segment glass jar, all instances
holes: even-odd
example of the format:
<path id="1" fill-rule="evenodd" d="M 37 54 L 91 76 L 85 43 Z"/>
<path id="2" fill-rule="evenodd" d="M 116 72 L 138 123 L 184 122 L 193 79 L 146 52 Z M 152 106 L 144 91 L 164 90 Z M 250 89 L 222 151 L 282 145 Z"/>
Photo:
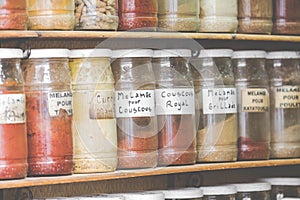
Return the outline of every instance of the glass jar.
<path id="1" fill-rule="evenodd" d="M 200 7 L 199 6 L 199 0 L 159 0 L 158 3 L 158 27 L 163 31 L 181 31 L 186 32 L 191 31 L 196 32 L 199 28 L 200 21 L 199 18 Z"/>
<path id="2" fill-rule="evenodd" d="M 117 0 L 92 0 L 88 1 L 84 0 L 75 0 L 75 29 L 80 30 L 117 30 L 118 26 L 118 4 Z"/>
<path id="3" fill-rule="evenodd" d="M 238 31 L 240 33 L 258 33 L 271 34 L 272 30 L 273 22 L 272 23 L 273 11 L 273 7 L 272 0 L 250 0 L 252 1 L 246 0 L 238 0 L 238 22 L 239 20 Z"/>
<path id="4" fill-rule="evenodd" d="M 278 52 L 269 52 L 267 56 L 267 69 L 269 73 L 270 86 L 271 128 L 271 158 L 296 158 L 300 157 L 300 91 L 300 58 L 297 52 L 280 51 Z"/>
<path id="5" fill-rule="evenodd" d="M 72 78 L 72 84 L 74 107 L 73 126 L 74 148 L 74 173 L 84 173 L 103 172 L 114 171 L 117 166 L 117 136 L 115 115 L 114 106 L 114 80 L 110 64 L 110 59 L 112 55 L 112 51 L 108 49 L 79 49 L 77 50 L 72 50 L 70 56 L 70 66 Z"/>
<path id="6" fill-rule="evenodd" d="M 28 150 L 28 158 L 29 168 L 28 173 L 30 176 L 53 175 L 71 174 L 73 162 L 73 147 L 72 126 L 73 104 L 71 88 L 71 79 L 68 62 L 69 50 L 65 49 L 32 49 L 29 59 L 22 61 L 24 71 L 26 99 L 27 128 Z"/>
<path id="7" fill-rule="evenodd" d="M 201 189 L 197 188 L 181 188 L 181 189 L 163 190 L 162 192 L 164 193 L 165 199 L 166 200 L 202 200 L 203 194 Z"/>
<path id="8" fill-rule="evenodd" d="M 269 94 L 268 77 L 265 68 L 265 63 L 266 51 L 238 51 L 233 53 L 233 63 L 235 74 L 238 102 L 238 126 L 237 130 L 238 134 L 238 160 L 251 160 L 268 159 L 270 151 L 270 137 Z"/>
<path id="9" fill-rule="evenodd" d="M 155 31 L 158 24 L 157 12 L 158 12 L 158 0 L 118 0 L 119 6 L 119 26 L 118 30 L 122 30 L 141 29 Z"/>
<path id="10" fill-rule="evenodd" d="M 194 164 L 196 156 L 196 139 L 195 114 L 195 105 L 194 89 L 192 81 L 187 79 L 183 74 L 186 70 L 189 64 L 188 63 L 191 56 L 191 51 L 186 49 L 174 49 L 170 50 L 164 49 L 166 50 L 158 50 L 154 51 L 153 61 L 153 67 L 156 78 L 157 85 L 155 94 L 156 98 L 156 111 L 158 123 L 159 137 L 159 152 L 158 165 L 177 165 Z"/>
<path id="11" fill-rule="evenodd" d="M 274 178 L 267 178 L 259 179 L 259 181 L 270 183 L 272 187 L 271 195 L 271 199 L 274 200 L 281 200 L 285 197 L 300 197 L 300 178 L 284 177 L 278 177 Z"/>
<path id="12" fill-rule="evenodd" d="M 0 7 L 0 29 L 25 30 L 27 27 L 27 20 L 26 5 L 26 1 L 24 0 L 1 0 Z"/>
<path id="13" fill-rule="evenodd" d="M 270 197 L 271 185 L 268 183 L 262 183 L 259 182 L 255 183 L 246 183 L 234 184 L 235 187 L 236 185 L 237 191 L 236 200 L 271 200 Z"/>
<path id="14" fill-rule="evenodd" d="M 231 185 L 224 185 L 220 186 L 211 186 L 201 187 L 200 189 L 204 190 L 203 191 L 203 196 L 204 194 L 203 200 L 234 200 L 236 199 L 235 196 L 237 192 L 236 189 L 236 187 Z"/>
<path id="15" fill-rule="evenodd" d="M 196 102 L 196 112 L 198 121 L 195 122 L 198 126 L 197 137 L 197 162 L 214 162 L 237 161 L 237 133 L 236 129 L 237 121 L 237 105 L 236 90 L 234 82 L 234 76 L 231 62 L 231 58 L 233 51 L 229 49 L 213 49 L 209 50 L 201 50 L 199 56 L 191 61 L 199 74 L 194 79 Z"/>
<path id="16" fill-rule="evenodd" d="M 27 149 L 26 128 L 25 99 L 24 84 L 20 64 L 23 53 L 21 49 L 8 49 L 0 48 L 0 100 L 1 104 L 0 111 L 0 142 L 1 140 L 0 149 L 0 179 L 9 179 L 26 178 L 28 166 L 27 161 Z"/>
<path id="17" fill-rule="evenodd" d="M 125 193 L 121 195 L 125 197 L 125 200 L 165 200 L 164 195 L 162 192 L 142 192 L 140 193 Z"/>
<path id="18" fill-rule="evenodd" d="M 52 1 L 46 0 L 26 0 L 27 4 L 27 10 L 29 21 L 28 28 L 32 30 L 73 30 L 75 22 L 74 9 L 74 4 L 75 6 L 74 0 L 50 0 Z"/>
<path id="19" fill-rule="evenodd" d="M 300 1 L 298 0 L 273 0 L 273 5 L 274 9 L 273 10 L 274 16 L 274 20 L 273 33 L 276 34 L 292 34 L 299 35 L 300 33 L 300 14 L 299 10 L 300 6 Z"/>
<path id="20" fill-rule="evenodd" d="M 199 32 L 236 32 L 238 24 L 237 15 L 238 15 L 237 0 L 201 0 L 200 3 L 200 25 Z"/>
<path id="21" fill-rule="evenodd" d="M 116 90 L 115 97 L 115 110 L 117 121 L 118 147 L 118 156 L 119 160 L 118 164 L 118 168 L 140 168 L 155 167 L 157 163 L 158 135 L 157 126 L 157 119 L 155 113 L 155 98 L 154 94 L 155 90 L 155 79 L 151 63 L 151 59 L 153 54 L 153 50 L 143 49 L 130 49 L 128 50 L 117 50 L 113 51 L 112 69 L 116 83 L 115 86 Z"/>

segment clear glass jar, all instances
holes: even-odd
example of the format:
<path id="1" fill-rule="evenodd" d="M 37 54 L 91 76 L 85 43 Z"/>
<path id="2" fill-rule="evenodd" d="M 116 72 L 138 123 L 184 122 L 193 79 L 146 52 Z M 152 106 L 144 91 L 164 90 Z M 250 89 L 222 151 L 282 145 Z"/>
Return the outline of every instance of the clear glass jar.
<path id="1" fill-rule="evenodd" d="M 233 200 L 237 199 L 235 198 L 237 191 L 236 192 L 236 187 L 231 185 L 224 185 L 220 186 L 211 186 L 201 187 L 200 189 L 204 190 L 203 191 L 203 196 L 204 194 L 203 200 Z"/>
<path id="2" fill-rule="evenodd" d="M 118 0 L 119 6 L 119 25 L 118 30 L 122 30 L 141 29 L 155 31 L 158 24 L 157 12 L 158 12 L 158 0 Z"/>
<path id="3" fill-rule="evenodd" d="M 52 1 L 46 0 L 26 0 L 27 4 L 27 10 L 29 22 L 27 27 L 32 30 L 72 30 L 75 24 L 74 7 L 75 5 L 74 0 L 50 0 Z"/>
<path id="4" fill-rule="evenodd" d="M 26 127 L 25 102 L 24 82 L 20 65 L 23 54 L 22 49 L 8 49 L 0 48 L 0 103 L 1 101 L 0 113 L 0 179 L 10 179 L 25 178 L 27 175 L 28 164 L 27 163 L 27 150 Z"/>
<path id="5" fill-rule="evenodd" d="M 158 50 L 154 51 L 153 61 L 153 67 L 156 78 L 157 85 L 155 94 L 156 98 L 156 112 L 158 121 L 159 139 L 159 153 L 158 164 L 162 166 L 169 165 L 177 165 L 194 164 L 196 156 L 196 138 L 195 115 L 195 101 L 193 84 L 191 79 L 188 80 L 183 74 L 187 69 L 189 60 L 191 56 L 191 51 L 184 49 L 174 49 L 170 50 L 164 49 L 166 50 Z"/>
<path id="6" fill-rule="evenodd" d="M 267 56 L 267 68 L 269 75 L 270 86 L 271 128 L 271 158 L 296 158 L 300 157 L 300 107 L 300 58 L 297 52 L 280 51 L 278 52 L 269 52 Z"/>
<path id="7" fill-rule="evenodd" d="M 262 183 L 259 182 L 255 183 L 246 183 L 234 184 L 234 185 L 237 189 L 237 191 L 236 200 L 271 200 L 270 196 L 271 186 L 269 183 Z"/>
<path id="8" fill-rule="evenodd" d="M 158 3 L 158 27 L 162 29 L 162 31 L 179 31 L 186 32 L 191 31 L 195 32 L 198 31 L 200 22 L 199 17 L 200 9 L 199 4 L 199 0 L 159 0 Z"/>
<path id="9" fill-rule="evenodd" d="M 195 122 L 198 126 L 197 135 L 197 162 L 212 162 L 237 161 L 237 133 L 236 129 L 237 121 L 237 105 L 236 90 L 234 82 L 234 76 L 231 62 L 231 58 L 233 51 L 229 49 L 212 49 L 210 50 L 201 50 L 199 56 L 191 61 L 192 64 L 198 72 L 198 76 L 194 77 L 194 82 L 196 101 L 196 112 L 198 121 Z"/>
<path id="10" fill-rule="evenodd" d="M 84 0 L 75 0 L 75 29 L 78 30 L 117 30 L 118 26 L 118 1 L 116 0 L 92 0 L 88 1 Z"/>
<path id="11" fill-rule="evenodd" d="M 166 190 L 160 191 L 164 193 L 165 199 L 166 200 L 202 200 L 203 194 L 201 189 L 199 188 L 179 188 L 181 189 L 176 189 Z"/>
<path id="12" fill-rule="evenodd" d="M 162 192 L 142 192 L 140 193 L 125 193 L 121 195 L 125 197 L 125 200 L 165 200 L 164 195 Z"/>
<path id="13" fill-rule="evenodd" d="M 274 16 L 274 20 L 273 33 L 276 34 L 292 34 L 299 35 L 300 33 L 300 14 L 299 10 L 300 6 L 300 1 L 298 0 L 273 0 L 274 12 L 273 10 Z"/>
<path id="14" fill-rule="evenodd" d="M 112 70 L 114 74 L 116 94 L 115 95 L 115 110 L 117 121 L 118 147 L 118 156 L 119 160 L 118 164 L 118 168 L 140 168 L 155 167 L 157 163 L 158 135 L 157 126 L 157 119 L 155 113 L 155 98 L 154 94 L 155 90 L 155 79 L 151 63 L 151 59 L 153 54 L 153 50 L 143 49 L 131 49 L 127 50 L 113 50 Z"/>
<path id="15" fill-rule="evenodd" d="M 235 51 L 232 58 L 235 74 L 238 102 L 238 126 L 237 130 L 238 134 L 238 160 L 251 160 L 268 159 L 270 151 L 270 122 L 269 95 L 268 76 L 265 67 L 265 63 L 266 51 Z"/>
<path id="16" fill-rule="evenodd" d="M 28 175 L 33 176 L 52 175 L 71 174 L 73 163 L 73 146 L 72 127 L 73 105 L 71 86 L 71 79 L 68 62 L 69 50 L 65 49 L 32 49 L 29 59 L 22 61 L 22 68 L 25 69 L 24 75 L 25 83 L 26 103 L 27 125 L 28 153 L 28 160 L 29 166 Z"/>
<path id="17" fill-rule="evenodd" d="M 273 178 L 267 178 L 259 179 L 259 181 L 270 183 L 272 187 L 271 195 L 271 199 L 274 200 L 281 200 L 285 197 L 300 197 L 300 178 L 284 177 L 277 177 Z"/>
<path id="18" fill-rule="evenodd" d="M 0 7 L 0 29 L 6 30 L 4 29 L 21 30 L 26 30 L 27 28 L 27 21 L 26 4 L 26 0 L 1 0 Z"/>
<path id="19" fill-rule="evenodd" d="M 238 32 L 241 33 L 258 33 L 271 34 L 272 30 L 273 22 L 272 23 L 273 11 L 273 7 L 272 0 L 250 0 L 252 1 L 246 0 L 238 0 L 238 21 L 239 19 Z"/>
<path id="20" fill-rule="evenodd" d="M 201 0 L 200 3 L 200 25 L 199 32 L 236 32 L 238 24 L 238 18 L 237 20 L 238 11 L 237 0 Z"/>
<path id="21" fill-rule="evenodd" d="M 115 94 L 114 83 L 114 78 L 111 70 L 110 59 L 112 55 L 112 51 L 108 49 L 80 49 L 78 50 L 72 50 L 70 56 L 71 59 L 69 63 L 72 77 L 72 84 L 74 107 L 73 126 L 74 148 L 74 173 L 82 173 L 103 172 L 114 171 L 117 166 L 117 138 L 116 123 L 114 107 L 114 98 Z"/>

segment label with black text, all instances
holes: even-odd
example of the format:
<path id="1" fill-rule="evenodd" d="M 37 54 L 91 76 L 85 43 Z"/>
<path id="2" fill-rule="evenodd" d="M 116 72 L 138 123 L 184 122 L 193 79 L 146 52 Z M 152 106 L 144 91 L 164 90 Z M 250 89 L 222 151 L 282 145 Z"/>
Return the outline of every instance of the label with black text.
<path id="1" fill-rule="evenodd" d="M 265 112 L 269 111 L 269 93 L 267 89 L 261 88 L 248 88 L 242 90 L 242 112 Z"/>
<path id="2" fill-rule="evenodd" d="M 298 86 L 284 86 L 282 87 L 278 87 L 274 89 L 275 103 L 275 107 L 278 108 L 300 108 L 300 87 Z"/>
<path id="3" fill-rule="evenodd" d="M 66 92 L 52 92 L 48 93 L 48 107 L 49 113 L 51 117 L 59 116 L 60 110 L 64 110 L 69 114 L 67 115 L 72 115 L 73 113 L 73 99 L 72 92 L 68 91 L 64 91 Z"/>
<path id="4" fill-rule="evenodd" d="M 25 95 L 23 94 L 1 94 L 0 97 L 0 124 L 12 124 L 25 123 L 26 119 L 25 108 L 26 104 L 25 103 Z"/>
<path id="5" fill-rule="evenodd" d="M 109 119 L 114 118 L 115 114 L 114 107 L 114 99 L 115 95 L 114 91 L 95 91 L 91 102 L 90 105 L 89 111 L 90 119 Z"/>

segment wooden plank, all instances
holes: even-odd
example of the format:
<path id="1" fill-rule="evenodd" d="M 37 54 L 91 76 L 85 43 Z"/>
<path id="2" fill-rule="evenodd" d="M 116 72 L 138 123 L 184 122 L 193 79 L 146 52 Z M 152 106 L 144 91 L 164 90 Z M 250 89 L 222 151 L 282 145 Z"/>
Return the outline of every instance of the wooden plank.
<path id="1" fill-rule="evenodd" d="M 33 31 L 16 31 L 14 30 L 10 31 L 6 30 L 2 30 L 1 32 L 0 30 L 0 39 L 18 38 L 34 38 L 38 37 L 38 36 L 37 32 Z"/>

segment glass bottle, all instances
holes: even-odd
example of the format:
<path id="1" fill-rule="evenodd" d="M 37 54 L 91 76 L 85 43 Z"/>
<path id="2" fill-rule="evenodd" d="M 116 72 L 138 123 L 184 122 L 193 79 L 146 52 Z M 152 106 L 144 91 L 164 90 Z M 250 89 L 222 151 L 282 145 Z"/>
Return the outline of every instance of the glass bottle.
<path id="1" fill-rule="evenodd" d="M 0 29 L 19 30 L 26 30 L 27 26 L 27 21 L 26 4 L 26 0 L 1 0 L 0 7 L 1 14 L 0 15 Z"/>
<path id="2" fill-rule="evenodd" d="M 203 200 L 233 200 L 237 199 L 235 198 L 237 191 L 236 192 L 236 187 L 232 185 L 222 185 L 220 186 L 209 186 L 201 187 L 199 188 L 203 190 L 203 196 L 204 194 Z"/>
<path id="3" fill-rule="evenodd" d="M 271 186 L 269 183 L 255 182 L 257 183 L 246 183 L 234 184 L 234 185 L 237 189 L 237 191 L 236 200 L 271 200 L 270 196 Z"/>

